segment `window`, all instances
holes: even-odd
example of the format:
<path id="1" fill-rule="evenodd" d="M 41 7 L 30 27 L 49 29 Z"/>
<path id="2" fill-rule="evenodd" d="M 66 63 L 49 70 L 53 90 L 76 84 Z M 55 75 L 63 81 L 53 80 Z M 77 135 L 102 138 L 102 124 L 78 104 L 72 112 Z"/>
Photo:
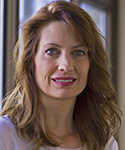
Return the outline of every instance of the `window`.
<path id="1" fill-rule="evenodd" d="M 103 10 L 97 7 L 91 5 L 84 2 L 81 2 L 80 7 L 86 11 L 93 19 L 93 20 L 96 24 L 101 34 L 102 35 L 104 36 L 102 37 L 106 37 L 106 11 Z M 106 44 L 104 39 L 102 39 L 102 41 L 105 48 L 106 46 Z"/>
<path id="2" fill-rule="evenodd" d="M 2 80 L 3 66 L 2 68 L 3 64 L 3 0 L 1 0 L 0 3 L 0 102 L 2 98 Z"/>
<path id="3" fill-rule="evenodd" d="M 83 2 L 81 2 L 80 7 L 86 11 L 93 19 L 97 26 L 101 32 L 101 33 L 105 38 L 106 34 L 106 12 L 103 10 L 88 4 Z"/>

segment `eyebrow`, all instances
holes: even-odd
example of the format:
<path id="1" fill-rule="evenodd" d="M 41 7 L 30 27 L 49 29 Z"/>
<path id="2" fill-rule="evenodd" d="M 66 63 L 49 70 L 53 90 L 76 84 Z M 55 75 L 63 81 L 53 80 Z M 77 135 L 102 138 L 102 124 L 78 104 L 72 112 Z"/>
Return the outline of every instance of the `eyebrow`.
<path id="1" fill-rule="evenodd" d="M 44 47 L 49 46 L 49 45 L 58 47 L 62 47 L 57 44 L 53 43 L 48 43 L 43 46 Z M 82 45 L 78 45 L 71 47 L 73 48 L 84 47 L 84 45 L 80 44 Z"/>
<path id="2" fill-rule="evenodd" d="M 84 45 L 76 45 L 78 46 L 73 46 L 72 48 L 84 47 Z"/>
<path id="3" fill-rule="evenodd" d="M 48 43 L 43 46 L 44 47 L 49 46 L 49 45 L 58 47 L 62 47 L 57 44 L 53 43 Z"/>

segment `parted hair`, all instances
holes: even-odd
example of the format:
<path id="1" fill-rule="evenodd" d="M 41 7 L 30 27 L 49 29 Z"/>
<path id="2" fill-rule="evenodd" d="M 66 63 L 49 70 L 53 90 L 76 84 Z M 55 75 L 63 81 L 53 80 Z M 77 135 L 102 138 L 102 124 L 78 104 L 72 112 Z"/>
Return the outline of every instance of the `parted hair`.
<path id="1" fill-rule="evenodd" d="M 43 7 L 32 16 L 30 20 L 23 24 L 21 30 L 22 37 L 17 43 L 14 50 L 15 70 L 15 82 L 16 86 L 12 92 L 4 98 L 5 102 L 2 110 L 1 115 L 7 114 L 15 125 L 18 133 L 21 137 L 29 141 L 33 145 L 33 149 L 38 150 L 42 146 L 59 146 L 59 143 L 50 137 L 47 131 L 47 127 L 44 118 L 44 113 L 42 109 L 41 103 L 39 99 L 38 88 L 35 79 L 35 68 L 34 59 L 41 36 L 41 30 L 49 23 L 53 21 L 65 21 L 75 33 L 81 42 L 86 45 L 89 51 L 90 67 L 87 84 L 84 90 L 77 96 L 76 101 L 74 108 L 73 117 L 75 125 L 81 139 L 81 143 L 84 145 L 86 143 L 88 150 L 104 150 L 105 145 L 111 137 L 111 136 L 115 136 L 121 124 L 120 111 L 117 107 L 115 103 L 116 97 L 115 90 L 111 81 L 111 76 L 109 72 L 110 64 L 105 50 L 102 41 L 102 37 L 97 27 L 90 16 L 82 9 L 74 4 L 68 2 L 62 1 L 55 1 L 57 2 L 52 2 Z M 20 53 L 18 52 L 20 47 Z"/>

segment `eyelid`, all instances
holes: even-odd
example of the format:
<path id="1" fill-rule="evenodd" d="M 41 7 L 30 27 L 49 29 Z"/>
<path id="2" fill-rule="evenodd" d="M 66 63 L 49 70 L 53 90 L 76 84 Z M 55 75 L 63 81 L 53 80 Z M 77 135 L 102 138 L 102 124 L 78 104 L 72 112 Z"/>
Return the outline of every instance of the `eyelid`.
<path id="1" fill-rule="evenodd" d="M 49 55 L 54 55 L 59 54 L 59 50 L 58 50 L 55 48 L 49 48 L 44 51 Z M 54 54 L 50 54 L 46 52 L 49 52 L 49 51 L 53 52 L 52 51 L 57 53 Z"/>
<path id="2" fill-rule="evenodd" d="M 78 49 L 73 51 L 73 55 L 75 55 L 75 52 L 80 52 L 84 54 L 81 55 L 77 55 L 79 56 L 83 56 L 86 52 L 84 50 L 80 50 Z"/>

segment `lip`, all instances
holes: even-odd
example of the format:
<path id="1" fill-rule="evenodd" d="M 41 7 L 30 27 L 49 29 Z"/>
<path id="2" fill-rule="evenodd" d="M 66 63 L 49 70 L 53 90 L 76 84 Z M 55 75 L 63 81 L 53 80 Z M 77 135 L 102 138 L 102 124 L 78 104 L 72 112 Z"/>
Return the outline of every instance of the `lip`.
<path id="1" fill-rule="evenodd" d="M 74 83 L 76 80 L 76 78 L 70 77 L 55 77 L 57 78 L 52 78 L 52 79 L 57 85 L 64 86 L 70 86 L 70 85 L 74 84 Z"/>

